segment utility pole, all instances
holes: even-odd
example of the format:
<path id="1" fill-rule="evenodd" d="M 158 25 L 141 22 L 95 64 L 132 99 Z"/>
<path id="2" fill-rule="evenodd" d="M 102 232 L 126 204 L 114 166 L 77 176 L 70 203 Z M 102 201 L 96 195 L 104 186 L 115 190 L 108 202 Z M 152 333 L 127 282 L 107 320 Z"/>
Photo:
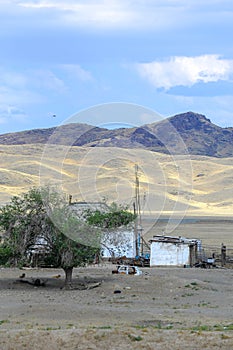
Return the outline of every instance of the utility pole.
<path id="1" fill-rule="evenodd" d="M 143 245 L 141 237 L 142 229 L 141 212 L 140 193 L 140 188 L 138 170 L 138 166 L 139 165 L 135 164 L 135 194 L 134 213 L 136 214 L 135 225 L 135 232 L 136 252 L 136 256 L 140 256 L 140 254 L 143 254 Z"/>

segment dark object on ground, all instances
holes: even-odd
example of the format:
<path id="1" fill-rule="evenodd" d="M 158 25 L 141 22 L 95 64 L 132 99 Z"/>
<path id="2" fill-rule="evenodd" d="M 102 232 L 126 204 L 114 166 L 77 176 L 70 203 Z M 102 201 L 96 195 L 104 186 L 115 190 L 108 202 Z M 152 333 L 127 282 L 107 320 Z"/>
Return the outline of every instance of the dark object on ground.
<path id="1" fill-rule="evenodd" d="M 47 279 L 35 278 L 31 278 L 30 280 L 20 279 L 19 282 L 24 283 L 25 283 L 38 287 L 42 286 L 44 287 L 46 285 Z"/>
<path id="2" fill-rule="evenodd" d="M 194 265 L 195 267 L 206 268 L 215 268 L 217 267 L 215 263 L 215 259 L 213 258 L 208 258 L 203 260 L 199 262 L 198 262 Z"/>
<path id="3" fill-rule="evenodd" d="M 121 290 L 114 290 L 114 294 L 120 294 L 121 292 Z"/>

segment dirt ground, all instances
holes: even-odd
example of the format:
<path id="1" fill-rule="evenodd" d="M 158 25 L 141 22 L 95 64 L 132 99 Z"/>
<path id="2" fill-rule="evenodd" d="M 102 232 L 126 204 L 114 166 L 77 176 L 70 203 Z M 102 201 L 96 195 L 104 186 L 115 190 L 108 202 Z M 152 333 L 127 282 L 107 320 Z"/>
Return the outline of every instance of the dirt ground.
<path id="1" fill-rule="evenodd" d="M 30 269 L 24 270 L 4 268 L 0 269 L 0 350 L 33 349 L 37 350 L 48 349 L 113 349 L 224 349 L 233 349 L 233 298 L 232 287 L 233 269 L 213 268 L 209 269 L 191 268 L 143 268 L 142 276 L 132 276 L 112 274 L 112 270 L 116 267 L 109 263 L 74 269 L 74 285 L 78 289 L 70 290 L 61 289 L 64 282 L 64 274 L 62 270 L 48 269 Z M 19 276 L 23 273 L 27 274 L 25 278 L 43 278 L 47 280 L 45 287 L 35 287 L 31 285 L 19 282 Z M 96 282 L 101 282 L 100 286 L 93 289 L 82 289 L 83 285 L 92 285 Z M 114 293 L 117 289 L 121 293 Z"/>

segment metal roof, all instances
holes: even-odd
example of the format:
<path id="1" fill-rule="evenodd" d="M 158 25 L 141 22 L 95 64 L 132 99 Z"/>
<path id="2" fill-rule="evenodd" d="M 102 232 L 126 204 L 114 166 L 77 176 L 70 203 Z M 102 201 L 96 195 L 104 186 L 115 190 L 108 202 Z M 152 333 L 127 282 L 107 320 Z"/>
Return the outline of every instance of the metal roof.
<path id="1" fill-rule="evenodd" d="M 156 235 L 149 241 L 150 243 L 155 242 L 172 243 L 178 244 L 176 243 L 191 244 L 195 244 L 199 242 L 201 240 L 195 239 L 189 239 L 184 237 L 178 236 L 174 236 L 160 235 Z"/>

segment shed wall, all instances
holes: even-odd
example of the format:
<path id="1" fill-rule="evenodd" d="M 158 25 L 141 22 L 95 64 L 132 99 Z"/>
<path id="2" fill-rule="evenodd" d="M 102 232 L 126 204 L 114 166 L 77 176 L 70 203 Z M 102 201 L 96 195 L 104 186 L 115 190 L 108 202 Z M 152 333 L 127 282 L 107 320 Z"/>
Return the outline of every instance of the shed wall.
<path id="1" fill-rule="evenodd" d="M 179 244 L 159 242 L 151 242 L 150 267 L 151 266 L 181 266 L 187 264 L 189 264 L 189 248 L 188 244 Z"/>

